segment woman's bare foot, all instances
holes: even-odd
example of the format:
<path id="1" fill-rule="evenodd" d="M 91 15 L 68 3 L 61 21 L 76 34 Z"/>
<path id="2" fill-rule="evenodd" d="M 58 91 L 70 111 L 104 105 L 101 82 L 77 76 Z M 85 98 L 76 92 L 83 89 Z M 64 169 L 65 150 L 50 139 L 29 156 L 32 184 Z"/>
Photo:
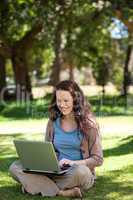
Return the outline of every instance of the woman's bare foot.
<path id="1" fill-rule="evenodd" d="M 23 186 L 21 186 L 21 190 L 23 194 L 27 193 L 27 192 Z"/>
<path id="2" fill-rule="evenodd" d="M 70 197 L 78 197 L 82 198 L 82 194 L 80 188 L 78 187 L 73 187 L 75 188 L 64 190 L 60 190 L 58 194 L 59 196 Z"/>

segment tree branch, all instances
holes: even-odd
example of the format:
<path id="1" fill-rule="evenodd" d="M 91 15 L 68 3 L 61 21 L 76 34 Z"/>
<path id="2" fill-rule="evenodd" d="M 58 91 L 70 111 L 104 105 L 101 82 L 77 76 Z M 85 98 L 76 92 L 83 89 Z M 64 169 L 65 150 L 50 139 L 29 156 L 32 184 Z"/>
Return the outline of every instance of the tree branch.
<path id="1" fill-rule="evenodd" d="M 28 49 L 32 46 L 33 42 L 33 41 L 38 33 L 40 33 L 43 27 L 43 25 L 40 21 L 37 25 L 33 26 L 33 28 L 31 30 L 27 32 L 25 36 L 19 41 L 16 42 L 14 46 L 15 47 L 19 48 Z"/>
<path id="2" fill-rule="evenodd" d="M 11 52 L 11 47 L 8 43 L 3 36 L 4 35 L 0 35 L 0 55 L 6 58 L 7 58 L 11 57 L 12 51 Z"/>

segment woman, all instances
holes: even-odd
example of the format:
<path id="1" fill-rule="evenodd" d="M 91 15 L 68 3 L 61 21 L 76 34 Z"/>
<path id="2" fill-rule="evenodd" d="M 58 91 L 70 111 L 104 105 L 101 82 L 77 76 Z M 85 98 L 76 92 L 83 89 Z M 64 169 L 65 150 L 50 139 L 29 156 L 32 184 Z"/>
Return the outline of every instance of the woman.
<path id="1" fill-rule="evenodd" d="M 68 197 L 82 197 L 82 192 L 88 189 L 93 186 L 95 178 L 95 167 L 102 165 L 103 161 L 103 157 L 98 127 L 94 117 L 90 109 L 90 105 L 86 101 L 82 91 L 77 84 L 73 81 L 66 80 L 61 82 L 56 86 L 54 90 L 52 100 L 49 109 L 49 119 L 45 139 L 47 141 L 52 141 L 58 158 L 60 167 L 62 168 L 66 166 L 70 166 L 64 175 L 58 176 L 53 175 L 49 177 L 48 176 L 33 174 L 26 174 L 22 171 L 22 167 L 19 161 L 14 162 L 10 167 L 10 172 L 13 177 L 22 184 L 22 190 L 32 194 L 40 193 L 44 196 L 56 196 L 56 195 Z"/>

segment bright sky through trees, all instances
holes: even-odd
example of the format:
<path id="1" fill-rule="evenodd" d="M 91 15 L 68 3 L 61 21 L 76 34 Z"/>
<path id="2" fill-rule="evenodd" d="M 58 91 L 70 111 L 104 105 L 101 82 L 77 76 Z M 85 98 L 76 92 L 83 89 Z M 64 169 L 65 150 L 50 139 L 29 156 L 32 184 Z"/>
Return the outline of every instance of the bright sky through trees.
<path id="1" fill-rule="evenodd" d="M 128 37 L 128 33 L 127 28 L 121 21 L 115 18 L 113 18 L 113 20 L 112 24 L 109 29 L 111 34 L 111 37 L 114 38 L 119 39 Z"/>

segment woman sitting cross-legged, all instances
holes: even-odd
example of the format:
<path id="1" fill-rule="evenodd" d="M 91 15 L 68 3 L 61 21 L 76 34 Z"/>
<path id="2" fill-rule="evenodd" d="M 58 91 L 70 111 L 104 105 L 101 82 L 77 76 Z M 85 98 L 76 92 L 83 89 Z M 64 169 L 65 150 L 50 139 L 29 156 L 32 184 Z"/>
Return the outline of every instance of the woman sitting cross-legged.
<path id="1" fill-rule="evenodd" d="M 56 195 L 68 197 L 82 197 L 83 191 L 87 190 L 93 186 L 95 178 L 95 167 L 102 165 L 103 161 L 103 157 L 99 132 L 99 129 L 94 116 L 91 111 L 89 103 L 86 100 L 82 91 L 78 85 L 73 81 L 65 80 L 56 85 L 49 108 L 49 119 L 46 132 L 45 139 L 47 141 L 51 141 L 53 144 L 56 152 L 60 167 L 62 167 L 66 165 L 70 166 L 65 174 L 58 176 L 55 175 L 49 176 L 38 174 L 30 174 L 22 172 L 22 166 L 20 161 L 13 162 L 9 169 L 10 172 L 13 178 L 22 184 L 22 189 L 26 192 L 32 194 L 36 194 L 40 193 L 44 196 L 56 196 Z"/>

